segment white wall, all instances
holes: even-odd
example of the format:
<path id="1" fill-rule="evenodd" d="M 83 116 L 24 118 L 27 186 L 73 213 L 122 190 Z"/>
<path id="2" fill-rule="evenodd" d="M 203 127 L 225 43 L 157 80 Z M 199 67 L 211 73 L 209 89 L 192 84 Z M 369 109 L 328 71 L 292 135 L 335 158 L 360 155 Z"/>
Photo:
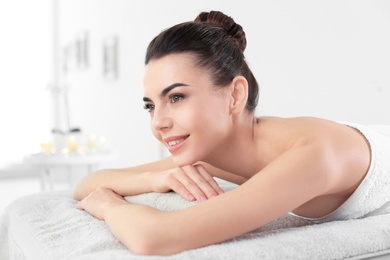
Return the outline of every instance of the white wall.
<path id="1" fill-rule="evenodd" d="M 150 40 L 163 29 L 177 23 L 193 19 L 201 11 L 214 9 L 222 11 L 231 16 L 245 28 L 248 41 L 246 56 L 261 86 L 259 115 L 294 116 L 306 115 L 371 124 L 390 124 L 389 106 L 390 94 L 390 32 L 390 2 L 385 0 L 361 1 L 357 0 L 285 1 L 262 1 L 240 0 L 188 1 L 172 0 L 166 1 L 150 0 L 140 1 L 114 0 L 59 0 L 60 40 L 60 50 L 73 41 L 80 32 L 87 31 L 89 36 L 90 62 L 87 69 L 72 68 L 66 75 L 62 72 L 61 83 L 68 86 L 72 126 L 80 126 L 84 131 L 106 136 L 119 157 L 115 166 L 126 166 L 150 161 L 159 158 L 160 150 L 150 131 L 148 114 L 143 110 L 141 77 L 145 50 Z M 113 35 L 119 36 L 119 78 L 115 81 L 106 81 L 102 74 L 102 43 L 105 38 Z"/>
<path id="2" fill-rule="evenodd" d="M 47 90 L 47 86 L 50 82 L 50 46 L 51 42 L 50 27 L 50 7 L 49 0 L 14 0 L 10 1 L 0 1 L 0 120 L 0 169 L 7 166 L 20 163 L 24 155 L 39 151 L 40 142 L 50 135 L 50 94 Z"/>

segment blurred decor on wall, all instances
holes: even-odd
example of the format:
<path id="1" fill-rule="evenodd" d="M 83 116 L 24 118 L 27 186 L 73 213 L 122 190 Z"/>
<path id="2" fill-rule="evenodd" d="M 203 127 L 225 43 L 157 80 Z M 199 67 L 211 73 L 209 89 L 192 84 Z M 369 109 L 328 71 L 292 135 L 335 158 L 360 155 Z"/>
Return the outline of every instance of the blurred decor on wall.
<path id="1" fill-rule="evenodd" d="M 89 62 L 89 35 L 87 31 L 81 31 L 76 37 L 75 43 L 76 61 L 77 67 L 81 69 L 85 69 L 88 68 Z"/>
<path id="2" fill-rule="evenodd" d="M 62 47 L 62 71 L 64 76 L 66 76 L 72 71 L 79 69 L 83 70 L 89 68 L 89 56 L 90 58 L 89 50 L 89 46 L 90 42 L 89 38 L 89 34 L 87 30 L 83 30 L 78 32 L 73 40 L 69 42 Z"/>
<path id="3" fill-rule="evenodd" d="M 105 38 L 103 41 L 103 75 L 106 80 L 115 80 L 117 79 L 119 75 L 118 60 L 119 57 L 118 38 L 117 36 L 112 36 Z"/>

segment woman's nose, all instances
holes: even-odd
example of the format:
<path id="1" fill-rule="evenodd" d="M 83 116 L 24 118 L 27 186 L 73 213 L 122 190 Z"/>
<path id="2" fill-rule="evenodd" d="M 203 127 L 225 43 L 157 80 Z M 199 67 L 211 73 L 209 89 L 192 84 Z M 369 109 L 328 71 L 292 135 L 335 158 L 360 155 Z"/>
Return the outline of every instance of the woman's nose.
<path id="1" fill-rule="evenodd" d="M 161 109 L 156 109 L 155 108 L 154 113 L 152 120 L 152 125 L 156 130 L 160 130 L 169 129 L 172 125 L 172 119 L 168 113 L 165 110 Z"/>

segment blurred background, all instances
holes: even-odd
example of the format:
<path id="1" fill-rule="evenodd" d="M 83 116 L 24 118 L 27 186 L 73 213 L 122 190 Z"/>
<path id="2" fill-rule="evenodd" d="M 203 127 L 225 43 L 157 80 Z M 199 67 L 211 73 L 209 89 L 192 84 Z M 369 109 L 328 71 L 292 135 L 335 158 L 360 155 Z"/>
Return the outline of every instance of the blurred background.
<path id="1" fill-rule="evenodd" d="M 0 2 L 0 143 L 0 195 L 3 206 L 20 195 L 44 191 L 47 179 L 57 179 L 56 187 L 50 189 L 68 189 L 83 175 L 96 168 L 107 167 L 113 168 L 126 167 L 158 159 L 167 154 L 154 139 L 149 128 L 149 116 L 143 109 L 142 75 L 145 50 L 150 40 L 162 30 L 177 23 L 193 20 L 200 11 L 219 10 L 233 17 L 245 30 L 248 43 L 245 55 L 261 86 L 258 115 L 281 116 L 315 116 L 341 121 L 350 121 L 365 124 L 390 124 L 390 2 L 386 0 L 299 0 L 295 1 L 281 0 L 268 1 L 200 0 L 147 0 L 139 1 L 117 0 L 15 0 Z"/>

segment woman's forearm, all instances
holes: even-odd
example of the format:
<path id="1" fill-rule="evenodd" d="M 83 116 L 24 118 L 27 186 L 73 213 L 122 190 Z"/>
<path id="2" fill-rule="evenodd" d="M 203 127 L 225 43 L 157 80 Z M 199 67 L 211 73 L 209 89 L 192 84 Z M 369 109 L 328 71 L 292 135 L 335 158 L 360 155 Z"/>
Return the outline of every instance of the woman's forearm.
<path id="1" fill-rule="evenodd" d="M 124 170 L 101 170 L 85 177 L 78 183 L 74 190 L 73 197 L 77 200 L 81 200 L 99 187 L 108 188 L 114 191 L 118 194 L 124 196 L 139 194 L 153 191 L 152 190 L 152 177 L 150 172 L 138 173 L 134 173 L 128 172 Z"/>
<path id="2" fill-rule="evenodd" d="M 99 187 L 108 188 L 123 196 L 139 194 L 154 191 L 155 184 L 161 182 L 160 180 L 156 180 L 156 177 L 163 176 L 162 171 L 175 167 L 171 158 L 168 157 L 159 161 L 127 168 L 123 169 L 105 170 L 98 171 L 83 178 L 74 189 L 74 199 L 80 200 L 84 198 Z"/>
<path id="3" fill-rule="evenodd" d="M 162 212 L 148 206 L 135 204 L 124 203 L 121 205 L 115 205 L 106 210 L 104 217 L 105 221 L 116 238 L 120 241 L 133 253 L 139 255 L 162 255 L 171 254 L 174 250 L 175 243 L 171 243 L 169 238 L 172 233 L 170 231 L 167 227 L 174 228 L 173 218 L 169 217 L 170 213 Z"/>
<path id="4" fill-rule="evenodd" d="M 181 236 L 181 226 L 177 225 L 180 219 L 174 212 L 163 212 L 144 205 L 134 204 L 129 203 L 121 196 L 109 189 L 103 188 L 98 188 L 92 192 L 85 198 L 78 203 L 76 207 L 87 212 L 98 219 L 105 221 L 113 234 L 127 247 L 135 254 L 171 254 L 180 250 L 177 238 Z"/>

